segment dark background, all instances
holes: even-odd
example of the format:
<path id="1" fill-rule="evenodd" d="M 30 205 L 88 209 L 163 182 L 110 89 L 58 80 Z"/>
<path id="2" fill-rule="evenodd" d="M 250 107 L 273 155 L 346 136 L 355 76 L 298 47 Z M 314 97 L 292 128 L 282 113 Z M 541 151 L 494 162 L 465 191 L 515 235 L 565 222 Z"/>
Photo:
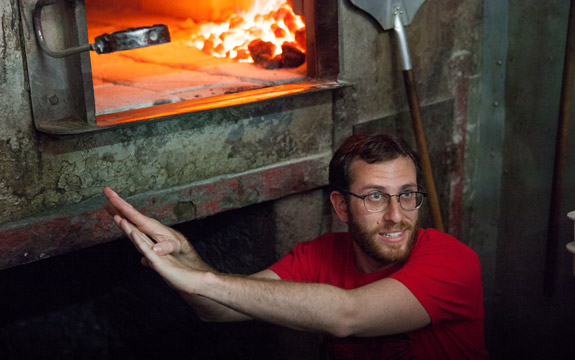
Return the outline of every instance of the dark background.
<path id="1" fill-rule="evenodd" d="M 140 255 L 126 237 L 109 243 L 0 272 L 0 359 L 146 359 L 150 358 L 223 359 L 291 359 L 319 358 L 319 340 L 316 336 L 293 331 L 257 321 L 237 323 L 205 323 L 199 320 L 190 307 L 151 270 L 140 265 Z M 243 274 L 259 271 L 275 261 L 273 222 L 268 220 L 274 213 L 267 203 L 180 225 L 178 229 L 188 236 L 205 260 L 221 271 Z"/>

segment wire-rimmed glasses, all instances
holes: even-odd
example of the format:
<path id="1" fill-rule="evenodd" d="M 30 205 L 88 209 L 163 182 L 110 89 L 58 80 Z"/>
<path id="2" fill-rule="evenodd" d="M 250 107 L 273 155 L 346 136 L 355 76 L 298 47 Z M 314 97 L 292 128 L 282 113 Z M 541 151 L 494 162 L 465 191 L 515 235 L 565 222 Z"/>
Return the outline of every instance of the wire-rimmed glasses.
<path id="1" fill-rule="evenodd" d="M 412 211 L 420 208 L 423 203 L 424 198 L 428 196 L 427 192 L 419 191 L 406 190 L 398 194 L 393 195 L 377 191 L 373 191 L 365 195 L 358 195 L 347 190 L 339 189 L 339 191 L 363 200 L 366 210 L 370 212 L 381 212 L 387 209 L 392 197 L 396 197 L 402 209 L 408 211 Z"/>

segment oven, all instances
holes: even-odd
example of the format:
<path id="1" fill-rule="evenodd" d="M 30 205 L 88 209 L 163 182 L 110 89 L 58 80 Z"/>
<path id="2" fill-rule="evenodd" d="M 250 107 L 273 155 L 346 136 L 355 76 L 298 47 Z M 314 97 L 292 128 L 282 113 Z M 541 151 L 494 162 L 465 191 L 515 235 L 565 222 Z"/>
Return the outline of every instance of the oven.
<path id="1" fill-rule="evenodd" d="M 34 122 L 37 130 L 52 134 L 71 134 L 89 132 L 144 121 L 154 121 L 239 105 L 255 103 L 339 86 L 337 79 L 339 70 L 338 49 L 338 19 L 337 2 L 305 0 L 225 0 L 197 1 L 177 0 L 164 3 L 148 0 L 21 0 L 24 41 Z"/>
<path id="2" fill-rule="evenodd" d="M 171 226 L 319 189 L 327 183 L 327 166 L 332 153 L 332 145 L 347 134 L 356 102 L 354 87 L 340 78 L 340 3 L 309 0 L 285 0 L 274 9 L 267 8 L 271 1 L 242 0 L 172 1 L 160 4 L 147 0 L 12 0 L 1 5 L 2 15 L 0 39 L 9 39 L 0 56 L 6 67 L 0 66 L 0 89 L 10 88 L 9 96 L 0 96 L 0 114 L 6 121 L 2 144 L 0 196 L 7 205 L 0 215 L 0 269 L 7 269 L 112 241 L 121 236 L 102 207 L 102 188 L 109 185 L 153 217 Z M 241 41 L 249 46 L 217 53 L 219 40 L 230 37 L 230 29 L 238 28 L 257 4 L 255 19 L 275 20 L 267 27 L 282 41 L 274 46 L 282 51 L 278 54 L 268 53 L 270 40 L 261 32 L 259 36 Z M 227 27 L 227 31 L 203 35 L 202 43 L 197 47 L 200 30 L 208 26 Z M 258 35 L 259 30 L 250 25 L 249 32 Z M 293 37 L 283 40 L 288 29 Z M 138 41 L 138 47 L 124 44 Z"/>
<path id="3" fill-rule="evenodd" d="M 259 9 L 253 19 L 271 17 L 276 21 L 267 27 L 276 35 L 287 29 L 294 33 L 286 42 L 289 55 L 268 54 L 265 36 L 249 39 L 247 52 L 236 45 L 222 52 L 219 41 L 233 37 L 228 33 L 248 20 L 246 16 L 257 0 L 168 1 L 164 5 L 147 0 L 14 0 L 0 6 L 4 12 L 0 38 L 9 40 L 0 57 L 8 67 L 0 67 L 0 89 L 10 89 L 9 96 L 0 97 L 0 113 L 6 120 L 0 165 L 3 174 L 0 196 L 8 206 L 0 213 L 0 270 L 108 242 L 121 236 L 102 208 L 102 188 L 109 185 L 153 217 L 171 226 L 242 208 L 322 189 L 327 183 L 327 168 L 334 150 L 350 133 L 384 131 L 410 136 L 405 100 L 398 82 L 395 54 L 390 51 L 393 39 L 376 22 L 347 1 L 293 0 L 281 3 L 277 9 Z M 436 160 L 444 208 L 450 208 L 451 188 L 459 200 L 463 186 L 463 142 L 450 142 L 456 126 L 463 140 L 469 77 L 454 74 L 469 74 L 473 57 L 469 51 L 456 51 L 457 56 L 450 57 L 462 33 L 453 29 L 445 37 L 443 28 L 426 20 L 440 5 L 427 1 L 428 10 L 409 29 L 412 39 L 424 39 L 428 46 L 415 46 L 414 59 L 418 64 L 424 119 L 431 131 L 430 152 Z M 136 42 L 139 30 L 143 36 L 144 47 L 124 49 L 118 41 L 123 35 Z M 227 30 L 205 34 L 198 47 L 199 29 L 225 24 Z M 246 59 L 251 43 L 257 62 Z M 461 215 L 448 219 L 459 230 Z M 241 31 L 258 33 L 252 26 Z"/>

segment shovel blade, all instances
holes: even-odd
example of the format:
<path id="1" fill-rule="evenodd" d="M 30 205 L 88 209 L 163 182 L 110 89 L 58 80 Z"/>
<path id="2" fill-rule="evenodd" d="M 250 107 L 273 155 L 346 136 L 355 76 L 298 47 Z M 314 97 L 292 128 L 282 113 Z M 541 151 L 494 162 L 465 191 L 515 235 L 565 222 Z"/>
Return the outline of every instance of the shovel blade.
<path id="1" fill-rule="evenodd" d="M 381 25 L 384 30 L 389 30 L 394 28 L 394 16 L 399 15 L 403 25 L 406 26 L 410 24 L 417 11 L 425 0 L 350 0 L 354 5 L 371 15 Z"/>

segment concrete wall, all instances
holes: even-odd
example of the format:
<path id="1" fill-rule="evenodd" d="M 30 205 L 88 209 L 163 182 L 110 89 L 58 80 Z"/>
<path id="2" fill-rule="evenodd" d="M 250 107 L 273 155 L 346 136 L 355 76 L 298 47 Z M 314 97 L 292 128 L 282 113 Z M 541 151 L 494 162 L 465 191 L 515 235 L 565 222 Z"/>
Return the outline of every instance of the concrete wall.
<path id="1" fill-rule="evenodd" d="M 0 6 L 0 19 L 2 19 L 0 30 L 0 39 L 2 39 L 2 50 L 0 54 L 0 117 L 2 121 L 0 136 L 0 143 L 2 148 L 0 162 L 1 175 L 0 186 L 0 198 L 3 204 L 12 204 L 0 210 L 1 223 L 11 220 L 19 219 L 30 213 L 31 209 L 30 201 L 40 192 L 40 187 L 36 184 L 39 176 L 38 166 L 40 158 L 38 138 L 33 127 L 30 103 L 27 91 L 27 80 L 25 76 L 20 37 L 20 23 L 17 2 L 11 1 Z"/>

